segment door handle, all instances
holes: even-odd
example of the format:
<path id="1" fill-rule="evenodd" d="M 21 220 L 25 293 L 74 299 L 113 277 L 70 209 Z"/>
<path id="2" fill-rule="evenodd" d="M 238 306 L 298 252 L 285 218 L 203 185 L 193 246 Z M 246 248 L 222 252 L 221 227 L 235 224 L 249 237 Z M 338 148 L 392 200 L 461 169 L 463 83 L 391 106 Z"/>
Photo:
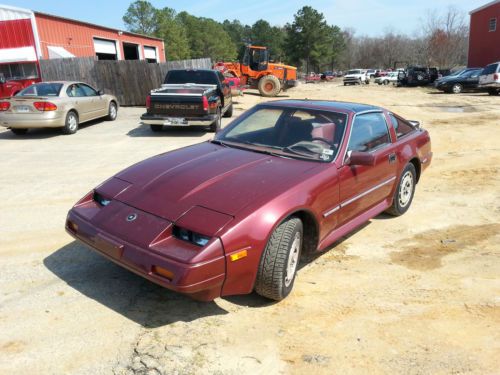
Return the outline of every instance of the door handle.
<path id="1" fill-rule="evenodd" d="M 395 163 L 397 159 L 396 154 L 394 153 L 392 153 L 388 155 L 389 163 L 390 164 Z"/>

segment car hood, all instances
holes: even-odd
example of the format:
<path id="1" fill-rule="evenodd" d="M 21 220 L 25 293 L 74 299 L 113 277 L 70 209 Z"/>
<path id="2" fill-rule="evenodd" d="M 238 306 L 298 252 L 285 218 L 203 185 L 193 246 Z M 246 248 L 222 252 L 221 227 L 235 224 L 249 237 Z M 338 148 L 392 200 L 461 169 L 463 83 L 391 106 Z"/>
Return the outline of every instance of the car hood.
<path id="1" fill-rule="evenodd" d="M 315 169 L 321 167 L 322 163 L 277 157 L 251 151 L 220 146 L 206 142 L 153 157 L 137 164 L 119 173 L 114 177 L 131 184 L 116 195 L 115 199 L 134 207 L 174 222 L 184 213 L 196 206 L 206 208 L 229 215 L 234 216 L 242 209 L 251 204 L 257 204 L 257 200 L 265 196 L 271 198 L 285 191 L 292 186 L 304 180 Z"/>

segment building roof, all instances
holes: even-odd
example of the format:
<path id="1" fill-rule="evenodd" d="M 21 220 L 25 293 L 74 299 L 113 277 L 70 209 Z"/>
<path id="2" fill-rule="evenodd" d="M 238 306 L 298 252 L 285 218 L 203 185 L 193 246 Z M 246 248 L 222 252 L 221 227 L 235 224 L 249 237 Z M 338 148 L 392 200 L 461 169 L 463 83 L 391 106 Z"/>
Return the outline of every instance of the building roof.
<path id="1" fill-rule="evenodd" d="M 493 5 L 500 3 L 500 0 L 494 0 L 484 5 L 469 12 L 470 16 L 471 15 L 487 8 L 488 8 Z"/>
<path id="2" fill-rule="evenodd" d="M 161 41 L 163 41 L 163 39 L 155 37 L 145 35 L 131 32 L 100 25 L 95 24 L 88 22 L 73 19 L 59 16 L 51 14 L 35 11 L 34 12 L 35 16 L 39 15 L 67 21 L 100 28 L 117 32 L 129 35 L 150 39 Z"/>

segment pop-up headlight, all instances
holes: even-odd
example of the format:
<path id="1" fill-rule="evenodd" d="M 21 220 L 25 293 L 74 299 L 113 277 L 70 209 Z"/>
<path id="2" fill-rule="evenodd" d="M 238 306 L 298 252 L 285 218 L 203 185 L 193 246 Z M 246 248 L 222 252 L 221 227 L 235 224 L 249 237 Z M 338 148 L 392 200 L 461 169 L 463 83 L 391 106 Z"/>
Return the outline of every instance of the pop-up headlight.
<path id="1" fill-rule="evenodd" d="M 173 229 L 173 235 L 179 239 L 186 241 L 201 247 L 205 246 L 209 241 L 210 237 L 205 236 L 180 227 L 174 226 Z"/>
<path id="2" fill-rule="evenodd" d="M 111 200 L 104 197 L 96 191 L 94 191 L 93 196 L 93 200 L 101 206 L 105 207 L 111 203 Z"/>

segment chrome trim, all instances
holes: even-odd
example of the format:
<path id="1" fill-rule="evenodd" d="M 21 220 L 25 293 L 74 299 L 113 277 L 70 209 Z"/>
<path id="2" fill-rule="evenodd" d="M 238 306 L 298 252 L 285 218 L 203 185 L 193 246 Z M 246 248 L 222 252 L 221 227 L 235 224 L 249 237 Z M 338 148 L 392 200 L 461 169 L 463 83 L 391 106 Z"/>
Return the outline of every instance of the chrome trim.
<path id="1" fill-rule="evenodd" d="M 382 187 L 388 184 L 396 179 L 396 176 L 392 176 L 392 177 L 373 187 L 343 202 L 337 206 L 323 213 L 323 217 L 326 218 L 340 209 L 352 203 L 361 198 Z"/>

